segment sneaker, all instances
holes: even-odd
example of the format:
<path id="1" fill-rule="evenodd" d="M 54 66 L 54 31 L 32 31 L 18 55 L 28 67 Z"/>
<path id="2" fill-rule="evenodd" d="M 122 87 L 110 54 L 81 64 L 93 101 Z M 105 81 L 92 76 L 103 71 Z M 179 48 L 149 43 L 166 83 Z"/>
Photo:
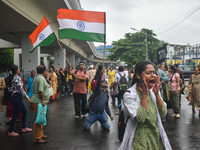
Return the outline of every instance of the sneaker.
<path id="1" fill-rule="evenodd" d="M 89 116 L 87 114 L 83 114 L 83 117 L 86 118 Z"/>
<path id="2" fill-rule="evenodd" d="M 33 130 L 30 128 L 22 128 L 22 132 L 24 133 L 27 132 L 31 132 Z"/>
<path id="3" fill-rule="evenodd" d="M 76 114 L 75 118 L 78 119 L 81 117 L 77 115 Z"/>
<path id="4" fill-rule="evenodd" d="M 172 116 L 171 114 L 171 117 L 175 117 L 176 116 L 175 112 Z"/>
<path id="5" fill-rule="evenodd" d="M 178 114 L 177 113 L 176 118 L 180 118 L 180 114 Z"/>
<path id="6" fill-rule="evenodd" d="M 19 134 L 14 132 L 15 131 L 11 132 L 11 134 L 9 131 L 8 136 L 10 136 L 14 137 L 19 136 Z"/>
<path id="7" fill-rule="evenodd" d="M 10 119 L 6 120 L 6 123 L 10 123 L 10 122 L 12 118 L 8 118 Z"/>

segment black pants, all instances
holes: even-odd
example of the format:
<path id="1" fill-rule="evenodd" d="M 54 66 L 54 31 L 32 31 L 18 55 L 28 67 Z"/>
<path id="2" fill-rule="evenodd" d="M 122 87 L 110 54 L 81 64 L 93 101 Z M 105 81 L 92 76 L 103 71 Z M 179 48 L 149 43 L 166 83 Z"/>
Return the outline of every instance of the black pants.
<path id="1" fill-rule="evenodd" d="M 87 98 L 86 94 L 76 93 L 74 93 L 73 96 L 74 96 L 74 100 L 75 114 L 76 116 L 80 116 L 80 100 L 82 100 L 81 110 L 83 115 L 86 114 L 85 110 L 85 106 L 87 102 Z"/>
<path id="2" fill-rule="evenodd" d="M 65 94 L 65 92 L 68 92 L 68 84 L 69 83 L 66 82 L 62 83 L 62 87 L 65 87 L 65 90 L 62 90 L 62 94 Z"/>
<path id="3" fill-rule="evenodd" d="M 68 81 L 70 88 L 70 93 L 72 93 L 73 89 L 73 80 L 68 80 Z"/>

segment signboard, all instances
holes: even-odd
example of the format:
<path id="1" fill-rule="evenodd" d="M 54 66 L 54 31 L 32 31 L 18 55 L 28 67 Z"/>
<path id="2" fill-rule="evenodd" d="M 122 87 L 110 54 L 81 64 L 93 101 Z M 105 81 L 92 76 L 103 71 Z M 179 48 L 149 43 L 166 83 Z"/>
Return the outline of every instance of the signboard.
<path id="1" fill-rule="evenodd" d="M 167 47 L 166 49 L 167 44 L 166 44 L 161 47 L 157 49 L 157 64 L 159 64 L 165 61 L 165 60 L 167 56 Z"/>

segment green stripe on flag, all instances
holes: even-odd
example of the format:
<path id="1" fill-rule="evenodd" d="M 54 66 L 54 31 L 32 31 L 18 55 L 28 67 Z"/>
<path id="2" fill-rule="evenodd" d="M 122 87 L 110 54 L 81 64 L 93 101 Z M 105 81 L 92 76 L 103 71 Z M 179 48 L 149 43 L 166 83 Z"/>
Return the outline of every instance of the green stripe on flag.
<path id="1" fill-rule="evenodd" d="M 35 48 L 42 46 L 49 46 L 50 45 L 57 39 L 54 33 L 51 34 L 46 38 L 39 44 L 32 49 L 29 53 L 32 53 L 33 52 Z"/>
<path id="2" fill-rule="evenodd" d="M 83 32 L 78 30 L 72 29 L 59 29 L 58 31 L 59 39 L 75 39 L 79 40 L 92 41 L 105 43 L 105 35 L 103 34 L 95 33 Z"/>

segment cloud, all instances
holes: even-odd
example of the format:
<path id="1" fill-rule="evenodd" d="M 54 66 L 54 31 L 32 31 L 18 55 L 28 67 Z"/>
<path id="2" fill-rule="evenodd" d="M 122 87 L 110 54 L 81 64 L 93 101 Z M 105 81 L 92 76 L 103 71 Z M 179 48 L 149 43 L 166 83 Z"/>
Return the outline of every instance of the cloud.
<path id="1" fill-rule="evenodd" d="M 106 12 L 107 41 L 109 45 L 114 41 L 116 41 L 121 38 L 126 34 L 124 33 L 132 32 L 136 32 L 130 29 L 130 27 L 133 27 L 139 30 L 143 28 L 148 28 L 153 30 L 158 35 L 157 38 L 171 43 L 184 44 L 188 43 L 193 44 L 200 43 L 200 9 L 193 14 L 184 21 L 172 29 L 171 28 L 177 24 L 193 11 L 199 6 L 200 8 L 200 4 L 199 0 L 166 0 L 120 0 L 80 0 L 82 6 L 85 10 L 98 11 L 102 11 Z M 168 31 L 161 34 L 158 34 L 159 33 L 164 31 Z"/>

